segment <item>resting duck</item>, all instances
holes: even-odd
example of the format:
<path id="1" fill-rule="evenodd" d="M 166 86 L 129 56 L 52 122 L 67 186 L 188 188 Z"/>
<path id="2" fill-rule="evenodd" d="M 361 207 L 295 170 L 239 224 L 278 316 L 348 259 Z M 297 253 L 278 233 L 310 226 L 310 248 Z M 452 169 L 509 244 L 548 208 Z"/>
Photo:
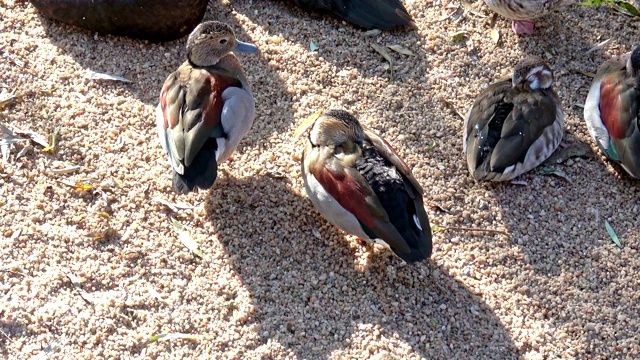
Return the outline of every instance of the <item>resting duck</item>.
<path id="1" fill-rule="evenodd" d="M 405 8 L 399 0 L 292 0 L 295 4 L 304 9 L 330 13 L 346 21 L 350 22 L 363 28 L 376 28 L 388 30 L 400 26 L 414 26 L 412 19 Z"/>
<path id="2" fill-rule="evenodd" d="M 464 121 L 463 147 L 471 175 L 477 180 L 503 181 L 510 180 L 534 168 L 551 155 L 561 142 L 564 132 L 564 118 L 560 100 L 552 87 L 553 79 L 553 72 L 542 59 L 537 57 L 527 57 L 515 66 L 512 79 L 498 81 L 482 91 L 470 109 Z"/>
<path id="3" fill-rule="evenodd" d="M 33 5 L 46 16 L 69 24 L 101 33 L 128 36 L 156 41 L 168 41 L 185 36 L 200 23 L 205 13 L 208 2 L 207 0 L 65 0 L 29 0 Z"/>
<path id="4" fill-rule="evenodd" d="M 599 68 L 590 88 L 584 109 L 584 116 L 589 132 L 600 148 L 608 158 L 617 162 L 634 178 L 640 178 L 640 45 L 636 45 L 628 59 L 613 59 L 606 62 Z"/>
<path id="5" fill-rule="evenodd" d="M 365 240 L 376 242 L 380 241 L 406 262 L 420 261 L 430 257 L 432 250 L 431 231 L 427 215 L 423 206 L 423 191 L 406 164 L 395 153 L 388 143 L 370 130 L 363 127 L 354 116 L 344 110 L 330 110 L 308 119 L 299 126 L 295 134 L 296 138 L 311 127 L 306 148 L 302 160 L 302 173 L 306 190 L 311 200 L 325 218 L 344 231 Z"/>
<path id="6" fill-rule="evenodd" d="M 162 88 L 156 113 L 158 133 L 162 147 L 168 155 L 173 171 L 173 189 L 178 193 L 187 193 L 195 188 L 207 189 L 213 186 L 217 174 L 217 166 L 229 157 L 252 126 L 255 114 L 255 102 L 249 85 L 238 59 L 230 52 L 258 52 L 257 47 L 237 40 L 232 30 L 228 25 L 218 22 L 206 22 L 197 26 L 187 40 L 187 60 L 167 78 Z"/>
<path id="7" fill-rule="evenodd" d="M 530 35 L 534 33 L 534 28 L 535 24 L 534 19 L 545 15 L 555 8 L 566 6 L 577 1 L 573 0 L 485 0 L 485 3 L 495 12 L 503 16 L 512 20 L 512 30 L 518 35 Z"/>

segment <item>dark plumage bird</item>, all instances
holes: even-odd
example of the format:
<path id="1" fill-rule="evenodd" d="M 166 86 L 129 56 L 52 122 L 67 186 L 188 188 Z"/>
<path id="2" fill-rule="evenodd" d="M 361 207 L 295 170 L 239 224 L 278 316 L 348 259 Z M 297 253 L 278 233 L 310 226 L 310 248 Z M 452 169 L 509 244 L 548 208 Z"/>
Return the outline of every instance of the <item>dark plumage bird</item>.
<path id="1" fill-rule="evenodd" d="M 606 62 L 599 68 L 589 91 L 584 110 L 584 116 L 589 132 L 605 155 L 610 159 L 620 164 L 633 178 L 640 178 L 640 45 L 636 45 L 628 58 L 615 58 Z"/>
<path id="2" fill-rule="evenodd" d="M 186 35 L 199 24 L 205 13 L 208 1 L 203 0 L 61 0 L 29 0 L 33 5 L 45 15 L 68 24 L 103 33 L 128 36 L 156 41 L 167 41 L 179 38 Z"/>
<path id="3" fill-rule="evenodd" d="M 304 9 L 330 13 L 344 20 L 364 28 L 377 28 L 386 30 L 401 26 L 414 26 L 412 19 L 405 8 L 399 0 L 291 0 L 297 5 Z"/>
<path id="4" fill-rule="evenodd" d="M 296 138 L 311 127 L 302 161 L 302 172 L 306 190 L 312 202 L 324 217 L 339 228 L 364 240 L 380 241 L 406 262 L 420 261 L 430 257 L 432 250 L 432 237 L 428 218 L 423 206 L 423 190 L 403 160 L 399 158 L 387 142 L 370 130 L 363 127 L 354 116 L 344 110 L 329 110 L 318 116 L 311 117 L 301 124 L 296 132 Z"/>
<path id="5" fill-rule="evenodd" d="M 217 175 L 217 165 L 228 159 L 252 125 L 255 114 L 255 103 L 250 87 L 238 59 L 232 52 L 258 52 L 257 47 L 237 40 L 232 30 L 228 25 L 218 22 L 205 22 L 197 26 L 187 40 L 187 60 L 178 69 L 167 78 L 162 88 L 156 114 L 158 133 L 162 147 L 168 155 L 173 171 L 173 190 L 179 193 L 186 193 L 197 188 L 205 189 L 212 187 Z"/>
<path id="6" fill-rule="evenodd" d="M 564 132 L 564 118 L 560 100 L 552 87 L 553 81 L 553 72 L 542 59 L 537 57 L 527 57 L 516 65 L 512 78 L 496 82 L 481 92 L 469 111 L 464 122 L 463 146 L 469 170 L 472 176 L 477 180 L 503 181 L 512 179 L 536 167 L 552 154 L 561 142 Z"/>

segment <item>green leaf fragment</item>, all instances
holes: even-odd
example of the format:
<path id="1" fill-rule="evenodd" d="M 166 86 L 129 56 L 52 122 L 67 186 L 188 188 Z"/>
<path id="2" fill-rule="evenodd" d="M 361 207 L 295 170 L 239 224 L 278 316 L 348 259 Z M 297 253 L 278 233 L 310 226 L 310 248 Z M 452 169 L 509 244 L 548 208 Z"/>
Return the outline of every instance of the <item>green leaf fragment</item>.
<path id="1" fill-rule="evenodd" d="M 153 336 L 148 339 L 148 343 L 152 343 L 158 341 L 164 340 L 179 339 L 183 339 L 193 341 L 198 341 L 202 338 L 201 337 L 197 335 L 180 333 L 161 333 L 163 334 L 158 334 Z"/>
<path id="2" fill-rule="evenodd" d="M 578 5 L 585 6 L 595 6 L 603 4 L 608 4 L 615 5 L 623 9 L 631 15 L 634 16 L 640 16 L 640 11 L 636 9 L 633 5 L 627 2 L 622 1 L 610 0 L 592 0 L 578 3 Z"/>
<path id="3" fill-rule="evenodd" d="M 617 234 L 615 232 L 610 225 L 606 219 L 605 222 L 605 226 L 606 230 L 613 241 L 619 248 L 622 248 L 622 245 Z"/>
<path id="4" fill-rule="evenodd" d="M 616 5 L 622 8 L 634 16 L 640 17 L 640 11 L 637 9 L 631 4 L 626 2 L 618 1 L 617 0 Z"/>
<path id="5" fill-rule="evenodd" d="M 450 40 L 453 41 L 457 41 L 462 39 L 467 36 L 467 32 L 465 31 L 459 31 L 461 32 L 457 32 L 450 35 Z"/>

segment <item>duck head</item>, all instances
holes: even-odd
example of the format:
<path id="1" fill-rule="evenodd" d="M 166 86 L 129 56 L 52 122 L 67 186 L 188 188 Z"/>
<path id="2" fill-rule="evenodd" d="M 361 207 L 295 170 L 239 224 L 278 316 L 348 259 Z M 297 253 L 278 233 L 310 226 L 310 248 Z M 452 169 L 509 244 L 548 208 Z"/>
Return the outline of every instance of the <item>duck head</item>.
<path id="1" fill-rule="evenodd" d="M 345 110 L 327 110 L 329 111 L 319 112 L 313 115 L 302 123 L 296 131 L 295 137 L 298 137 L 309 128 L 312 127 L 308 138 L 313 146 L 332 146 L 336 147 L 347 141 L 352 141 L 357 143 L 361 143 L 365 137 L 364 129 L 355 117 Z"/>
<path id="2" fill-rule="evenodd" d="M 254 45 L 237 40 L 232 29 L 226 24 L 214 21 L 210 21 L 202 23 L 195 28 L 190 35 L 186 43 L 188 61 L 194 66 L 213 66 L 217 64 L 219 60 L 231 52 L 242 52 L 255 53 L 259 49 Z"/>
<path id="3" fill-rule="evenodd" d="M 518 63 L 515 68 L 512 80 L 512 86 L 515 87 L 521 85 L 531 88 L 533 90 L 547 89 L 551 87 L 553 83 L 553 72 L 543 59 L 535 56 L 529 56 Z"/>

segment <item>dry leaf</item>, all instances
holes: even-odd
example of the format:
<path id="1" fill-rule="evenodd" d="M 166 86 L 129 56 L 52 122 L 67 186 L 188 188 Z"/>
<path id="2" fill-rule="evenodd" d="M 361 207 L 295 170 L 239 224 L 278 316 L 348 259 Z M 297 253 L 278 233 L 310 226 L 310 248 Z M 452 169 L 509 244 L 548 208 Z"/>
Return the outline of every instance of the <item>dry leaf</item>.
<path id="1" fill-rule="evenodd" d="M 608 45 L 611 42 L 612 38 L 611 38 L 608 39 L 603 41 L 599 43 L 587 51 L 586 54 L 602 49 Z"/>
<path id="2" fill-rule="evenodd" d="M 44 147 L 48 147 L 49 146 L 49 142 L 47 141 L 45 137 L 33 131 L 25 130 L 16 130 L 15 133 L 17 134 L 24 135 L 28 136 L 31 140 Z"/>
<path id="3" fill-rule="evenodd" d="M 188 228 L 176 220 L 172 220 L 173 226 L 174 226 L 174 230 L 178 233 L 179 237 L 178 239 L 183 243 L 183 245 L 197 256 L 201 258 L 206 260 L 206 257 L 203 251 L 199 248 L 199 244 L 193 238 Z"/>
<path id="4" fill-rule="evenodd" d="M 370 30 L 363 33 L 364 36 L 372 37 L 381 34 L 381 30 L 379 29 L 372 29 L 374 30 Z"/>
<path id="5" fill-rule="evenodd" d="M 85 74 L 86 79 L 87 78 L 93 80 L 99 80 L 116 81 L 128 83 L 131 83 L 131 80 L 128 79 L 120 76 L 90 71 Z"/>
<path id="6" fill-rule="evenodd" d="M 402 54 L 410 56 L 415 56 L 415 54 L 410 50 L 400 45 L 387 45 L 388 48 Z"/>
<path id="7" fill-rule="evenodd" d="M 500 34 L 498 30 L 494 28 L 495 29 L 491 29 L 490 34 L 491 34 L 491 38 L 494 43 L 494 44 L 498 44 L 500 38 Z"/>
<path id="8" fill-rule="evenodd" d="M 555 169 L 550 167 L 546 167 L 542 166 L 544 167 L 539 167 L 537 170 L 538 173 L 544 175 L 554 175 L 563 178 L 569 182 L 571 183 L 572 182 L 564 171 L 557 169 Z"/>
<path id="9" fill-rule="evenodd" d="M 81 297 L 88 303 L 93 304 L 95 300 L 94 299 L 90 294 L 83 289 L 82 288 L 80 283 L 80 279 L 74 275 L 73 274 L 69 269 L 63 268 L 62 270 L 72 283 L 74 287 Z"/>
<path id="10" fill-rule="evenodd" d="M 83 168 L 80 166 L 70 166 L 68 167 L 56 169 L 50 169 L 51 172 L 57 174 L 67 174 L 79 171 L 79 170 Z"/>
<path id="11" fill-rule="evenodd" d="M 547 159 L 543 163 L 543 165 L 556 164 L 562 163 L 571 158 L 578 157 L 594 157 L 595 155 L 588 144 L 581 142 L 577 142 L 556 151 Z"/>
<path id="12" fill-rule="evenodd" d="M 193 209 L 193 207 L 183 203 L 172 203 L 163 199 L 158 197 L 155 197 L 151 200 L 157 202 L 167 207 L 173 211 L 173 212 L 177 212 L 180 210 L 184 210 Z"/>
<path id="13" fill-rule="evenodd" d="M 595 77 L 595 73 L 589 72 L 585 72 L 581 70 L 577 69 L 570 69 L 570 70 L 581 74 L 589 77 L 593 78 Z"/>
<path id="14" fill-rule="evenodd" d="M 392 81 L 394 77 L 394 67 L 395 61 L 391 55 L 387 52 L 385 48 L 378 45 L 374 43 L 371 43 L 371 47 L 375 50 L 381 55 L 382 55 L 384 59 L 388 61 L 390 65 L 391 79 Z"/>
<path id="15" fill-rule="evenodd" d="M 467 32 L 465 31 L 458 31 L 460 32 L 453 33 L 449 35 L 450 40 L 453 41 L 457 41 L 462 39 L 467 36 Z"/>
<path id="16" fill-rule="evenodd" d="M 0 110 L 1 110 L 8 105 L 13 103 L 17 101 L 21 101 L 22 99 L 22 95 L 8 94 L 0 100 Z"/>

